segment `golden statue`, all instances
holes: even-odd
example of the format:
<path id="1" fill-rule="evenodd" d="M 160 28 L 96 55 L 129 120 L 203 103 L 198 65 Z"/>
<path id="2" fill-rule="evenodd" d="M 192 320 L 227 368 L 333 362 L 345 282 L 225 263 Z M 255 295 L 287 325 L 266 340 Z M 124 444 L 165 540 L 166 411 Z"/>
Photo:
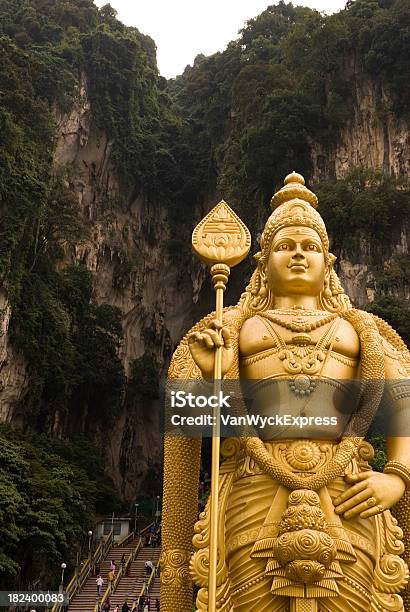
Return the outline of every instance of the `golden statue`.
<path id="1" fill-rule="evenodd" d="M 406 591 L 409 529 L 410 445 L 406 437 L 391 436 L 387 440 L 388 460 L 383 473 L 373 472 L 369 464 L 374 449 L 363 439 L 383 396 L 393 407 L 388 416 L 393 431 L 400 432 L 408 417 L 410 355 L 403 341 L 389 325 L 374 315 L 352 308 L 333 268 L 335 258 L 329 251 L 329 241 L 324 223 L 317 210 L 317 197 L 305 186 L 303 176 L 292 172 L 285 180 L 285 186 L 272 197 L 272 211 L 261 237 L 261 250 L 255 257 L 258 265 L 236 307 L 225 308 L 220 321 L 212 313 L 200 321 L 182 340 L 173 357 L 168 375 L 174 379 L 213 379 L 215 352 L 219 346 L 221 374 L 226 380 L 252 380 L 265 413 L 291 410 L 308 421 L 302 437 L 290 424 L 277 438 L 274 427 L 261 438 L 250 431 L 241 437 L 224 439 L 221 449 L 223 461 L 219 472 L 216 586 L 216 609 L 222 612 L 382 612 L 410 612 Z M 162 537 L 161 612 L 191 612 L 194 583 L 199 589 L 196 600 L 196 610 L 208 610 L 208 585 L 210 525 L 210 501 L 198 520 L 198 486 L 201 440 L 170 436 L 165 438 L 164 495 Z M 310 415 L 318 381 L 324 381 L 326 389 L 319 397 L 334 428 L 325 440 L 322 429 Z M 358 393 L 358 409 L 346 419 L 340 418 L 353 393 L 347 382 L 357 379 L 363 384 Z M 275 391 L 266 392 L 265 385 L 282 381 L 279 400 Z"/>

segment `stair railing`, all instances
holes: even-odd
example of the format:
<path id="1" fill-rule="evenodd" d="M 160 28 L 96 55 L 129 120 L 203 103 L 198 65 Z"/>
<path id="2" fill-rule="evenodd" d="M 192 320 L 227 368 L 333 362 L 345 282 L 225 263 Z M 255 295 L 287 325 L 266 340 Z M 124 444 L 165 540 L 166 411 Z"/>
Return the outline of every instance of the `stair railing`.
<path id="1" fill-rule="evenodd" d="M 147 583 L 144 582 L 139 595 L 135 602 L 133 604 L 131 608 L 131 612 L 132 612 L 137 609 L 138 606 L 140 602 L 141 597 L 149 594 L 149 591 L 153 581 L 158 574 L 159 576 L 158 570 L 159 572 L 160 561 L 158 560 L 157 564 L 156 564 L 151 573 Z"/>
<path id="2" fill-rule="evenodd" d="M 69 603 L 71 601 L 75 594 L 81 590 L 90 573 L 91 573 L 96 564 L 106 557 L 107 554 L 112 545 L 113 539 L 113 530 L 111 530 L 107 538 L 100 543 L 92 556 L 87 558 L 87 559 L 83 564 L 80 570 L 75 573 L 68 584 L 65 590 Z M 57 604 L 52 607 L 52 612 L 61 612 L 63 608 L 63 604 Z"/>
<path id="3" fill-rule="evenodd" d="M 120 540 L 116 540 L 113 545 L 113 546 L 118 547 L 126 545 L 129 541 L 133 540 L 139 534 L 137 533 L 142 534 L 155 524 L 155 522 L 152 522 L 149 524 L 144 528 L 143 529 L 136 532 L 134 530 L 132 531 L 122 539 Z"/>
<path id="4" fill-rule="evenodd" d="M 120 547 L 125 545 L 130 541 L 134 539 L 136 534 L 135 535 L 134 531 L 132 531 L 121 540 L 116 541 L 114 545 L 116 547 Z"/>
<path id="5" fill-rule="evenodd" d="M 119 569 L 117 574 L 114 579 L 107 587 L 101 599 L 96 604 L 92 612 L 99 612 L 104 604 L 107 600 L 115 591 L 122 577 L 127 575 L 128 570 L 138 554 L 139 550 L 142 545 L 142 538 L 140 537 L 137 544 L 131 551 L 124 564 L 121 565 Z"/>

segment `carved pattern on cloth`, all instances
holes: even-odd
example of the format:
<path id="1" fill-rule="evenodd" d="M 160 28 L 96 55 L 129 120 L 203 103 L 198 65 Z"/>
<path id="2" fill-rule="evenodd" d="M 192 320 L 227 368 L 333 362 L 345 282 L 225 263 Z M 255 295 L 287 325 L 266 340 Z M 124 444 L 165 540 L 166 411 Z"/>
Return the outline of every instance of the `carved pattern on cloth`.
<path id="1" fill-rule="evenodd" d="M 410 397 L 410 381 L 405 380 L 403 381 L 398 381 L 389 384 L 389 391 L 391 394 L 394 401 L 405 398 Z"/>
<path id="2" fill-rule="evenodd" d="M 343 580 L 350 585 L 353 589 L 358 591 L 362 594 L 364 598 L 366 598 L 369 602 L 370 603 L 372 599 L 372 596 L 361 586 L 359 582 L 350 578 L 344 575 Z"/>
<path id="3" fill-rule="evenodd" d="M 323 511 L 321 510 L 319 496 L 313 491 L 301 489 L 293 492 L 289 495 L 287 510 L 283 513 L 279 526 L 279 532 L 270 549 L 261 552 L 257 542 L 254 547 L 252 555 L 265 556 L 269 559 L 266 568 L 266 574 L 274 577 L 271 589 L 273 594 L 304 598 L 324 597 L 329 596 L 330 592 L 338 593 L 337 580 L 342 574 L 339 564 L 335 562 L 337 551 L 336 543 L 330 535 Z"/>
<path id="4" fill-rule="evenodd" d="M 210 501 L 209 498 L 205 510 L 201 514 L 195 526 L 195 534 L 193 538 L 194 547 L 198 549 L 192 556 L 190 562 L 190 573 L 194 582 L 201 587 L 197 596 L 197 611 L 208 610 L 208 592 L 209 550 L 210 528 Z M 223 612 L 230 612 L 233 608 L 230 592 L 230 587 L 228 570 L 225 559 L 225 554 L 224 521 L 220 521 L 218 527 L 218 552 L 217 575 L 216 604 L 217 609 Z M 233 479 L 232 468 L 234 467 L 234 462 L 229 462 L 231 469 L 229 473 L 221 473 L 219 480 L 219 493 L 218 512 L 219 516 L 224 516 Z"/>
<path id="5" fill-rule="evenodd" d="M 372 610 L 395 612 L 403 612 L 403 598 L 398 594 L 408 585 L 409 575 L 409 571 L 406 562 L 399 556 L 404 552 L 403 533 L 396 520 L 389 511 L 386 511 L 375 517 L 377 535 L 376 540 L 378 548 L 376 559 L 376 566 L 374 574 L 374 588 L 372 606 Z"/>
<path id="6" fill-rule="evenodd" d="M 232 592 L 233 597 L 234 596 L 249 589 L 253 586 L 260 582 L 265 578 L 264 574 L 254 577 L 245 584 L 240 587 Z"/>
<path id="7" fill-rule="evenodd" d="M 337 446 L 325 442 L 316 444 L 308 440 L 289 441 L 283 440 L 284 441 L 273 443 L 265 440 L 264 445 L 267 451 L 273 458 L 277 464 L 281 464 L 284 469 L 300 474 L 300 472 L 315 473 L 317 469 L 326 466 L 330 459 L 334 457 L 337 450 Z M 246 475 L 253 475 L 265 473 L 256 461 L 242 452 L 237 463 L 235 474 L 235 480 Z"/>

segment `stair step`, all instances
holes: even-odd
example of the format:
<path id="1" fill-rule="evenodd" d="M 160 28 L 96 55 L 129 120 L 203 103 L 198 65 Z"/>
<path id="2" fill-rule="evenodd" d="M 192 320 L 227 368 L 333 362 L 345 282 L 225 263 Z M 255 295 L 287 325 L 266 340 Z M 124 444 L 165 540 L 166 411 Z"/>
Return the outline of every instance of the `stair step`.
<path id="1" fill-rule="evenodd" d="M 120 609 L 126 599 L 130 606 L 140 594 L 143 585 L 149 578 L 145 569 L 145 562 L 150 559 L 155 566 L 158 562 L 160 554 L 160 547 L 144 547 L 139 550 L 137 557 L 132 563 L 128 575 L 121 578 L 116 590 L 110 597 L 110 601 L 112 605 L 119 605 Z M 87 579 L 81 591 L 75 595 L 70 604 L 70 612 L 93 612 L 97 599 L 96 575 L 90 575 Z M 100 563 L 100 573 L 104 580 L 103 593 L 107 586 L 107 576 L 111 560 L 115 561 L 118 570 L 120 566 L 120 562 L 123 555 L 125 555 L 126 560 L 139 541 L 135 539 L 132 543 L 128 543 L 123 547 L 114 547 L 109 550 L 105 560 Z M 159 579 L 157 576 L 152 583 L 149 595 L 152 604 L 159 596 Z"/>

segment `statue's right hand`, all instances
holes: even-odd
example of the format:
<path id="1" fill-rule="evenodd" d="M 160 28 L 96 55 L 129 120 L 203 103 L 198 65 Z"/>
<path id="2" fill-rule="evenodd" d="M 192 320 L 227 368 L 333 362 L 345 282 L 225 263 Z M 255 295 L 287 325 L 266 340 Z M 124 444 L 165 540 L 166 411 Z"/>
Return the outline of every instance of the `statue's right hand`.
<path id="1" fill-rule="evenodd" d="M 216 348 L 222 347 L 222 376 L 223 378 L 233 364 L 234 354 L 232 346 L 230 333 L 228 328 L 223 326 L 219 320 L 214 319 L 208 328 L 200 332 L 194 332 L 189 335 L 188 340 L 190 351 L 195 362 L 200 369 L 205 380 L 214 378 L 214 368 Z"/>

